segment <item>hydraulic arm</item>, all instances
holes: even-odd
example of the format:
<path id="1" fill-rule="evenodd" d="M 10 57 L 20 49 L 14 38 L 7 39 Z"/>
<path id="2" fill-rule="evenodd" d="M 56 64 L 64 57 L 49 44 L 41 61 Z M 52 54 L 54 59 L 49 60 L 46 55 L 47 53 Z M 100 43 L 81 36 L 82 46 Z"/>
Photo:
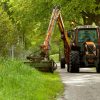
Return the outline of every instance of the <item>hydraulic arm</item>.
<path id="1" fill-rule="evenodd" d="M 49 59 L 50 42 L 51 36 L 56 23 L 58 24 L 61 35 L 62 40 L 63 38 L 64 46 L 64 53 L 65 57 L 64 57 L 67 64 L 69 61 L 69 53 L 70 47 L 68 43 L 67 31 L 66 33 L 64 27 L 64 26 L 60 10 L 58 7 L 55 7 L 52 12 L 51 18 L 49 24 L 46 37 L 43 44 L 41 45 L 41 49 L 40 53 L 41 52 L 39 56 L 37 56 L 31 55 L 27 56 L 27 59 L 31 61 L 32 64 L 35 63 L 34 66 L 37 65 L 36 68 L 38 68 L 40 70 L 46 70 L 44 71 L 49 70 L 51 72 L 53 72 L 57 67 L 55 63 L 52 59 Z"/>
<path id="2" fill-rule="evenodd" d="M 52 32 L 56 23 L 56 21 L 59 27 L 59 29 L 61 33 L 61 37 L 64 41 L 64 45 L 66 50 L 67 48 L 68 53 L 70 48 L 69 46 L 67 38 L 67 33 L 65 31 L 63 22 L 62 18 L 61 13 L 58 7 L 55 7 L 53 10 L 49 24 L 48 31 L 47 30 L 47 35 L 43 44 L 42 46 L 41 44 L 41 55 L 46 58 L 48 58 L 48 54 L 50 47 L 50 41 Z"/>

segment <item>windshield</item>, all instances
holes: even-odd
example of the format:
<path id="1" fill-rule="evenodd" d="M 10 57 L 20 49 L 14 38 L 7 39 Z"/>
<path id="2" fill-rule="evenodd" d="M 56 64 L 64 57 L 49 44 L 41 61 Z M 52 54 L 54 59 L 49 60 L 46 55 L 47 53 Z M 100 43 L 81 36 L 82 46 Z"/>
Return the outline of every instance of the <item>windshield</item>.
<path id="1" fill-rule="evenodd" d="M 79 29 L 78 34 L 78 42 L 82 42 L 89 41 L 97 42 L 97 33 L 96 29 Z"/>

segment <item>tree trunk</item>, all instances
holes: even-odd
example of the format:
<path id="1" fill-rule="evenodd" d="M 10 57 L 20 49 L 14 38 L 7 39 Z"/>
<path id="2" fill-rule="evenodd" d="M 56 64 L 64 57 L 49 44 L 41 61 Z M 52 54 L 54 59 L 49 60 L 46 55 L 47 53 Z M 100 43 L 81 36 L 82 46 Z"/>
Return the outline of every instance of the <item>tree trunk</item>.
<path id="1" fill-rule="evenodd" d="M 91 13 L 87 12 L 82 12 L 82 16 L 84 23 L 84 25 L 93 25 L 91 24 L 95 21 L 94 20 L 95 15 Z"/>
<path id="2" fill-rule="evenodd" d="M 93 21 L 97 26 L 100 26 L 100 14 L 97 14 L 97 16 L 94 12 L 93 14 L 88 12 L 87 13 L 83 12 L 82 11 L 82 16 L 84 23 L 84 25 L 92 25 Z"/>
<path id="3" fill-rule="evenodd" d="M 100 26 L 100 14 L 96 15 L 95 16 L 95 21 L 94 21 L 97 26 Z"/>

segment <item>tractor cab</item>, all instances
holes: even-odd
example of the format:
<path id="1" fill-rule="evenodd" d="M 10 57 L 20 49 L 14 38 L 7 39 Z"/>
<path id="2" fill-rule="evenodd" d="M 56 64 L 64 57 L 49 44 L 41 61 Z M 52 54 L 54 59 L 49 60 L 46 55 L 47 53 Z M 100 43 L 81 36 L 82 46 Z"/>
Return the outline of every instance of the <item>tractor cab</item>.
<path id="1" fill-rule="evenodd" d="M 99 28 L 100 27 L 95 26 L 97 27 L 95 27 L 88 25 L 87 26 L 79 27 L 75 29 L 75 42 L 78 47 L 80 47 L 80 51 L 84 51 L 84 47 L 85 48 L 83 45 L 87 43 L 92 42 L 94 44 L 96 45 L 94 46 L 98 46 L 99 34 L 99 30 L 98 32 Z M 89 47 L 89 44 L 88 45 Z"/>
<path id="2" fill-rule="evenodd" d="M 84 65 L 81 67 L 86 66 L 84 67 L 88 67 L 92 66 L 90 67 L 96 66 L 96 65 L 98 62 L 99 61 L 95 59 L 98 59 L 99 55 L 98 51 L 99 51 L 98 45 L 99 43 L 98 44 L 99 38 L 99 33 L 100 35 L 99 31 L 99 27 L 97 26 L 94 27 L 90 25 L 85 25 L 87 26 L 81 26 L 76 28 L 75 31 L 75 42 L 78 48 L 79 48 L 80 56 L 80 61 L 81 65 Z"/>
<path id="3" fill-rule="evenodd" d="M 95 43 L 99 42 L 98 41 L 99 35 L 99 27 L 97 26 L 86 25 L 84 26 L 80 26 L 75 28 L 75 39 L 76 43 L 80 43 L 78 44 L 86 42 L 87 41 L 91 41 Z"/>
<path id="4" fill-rule="evenodd" d="M 95 28 L 91 28 L 87 29 L 83 28 L 84 29 L 78 29 L 78 43 L 82 43 L 87 41 L 91 41 L 95 43 L 97 43 L 98 38 L 97 29 Z"/>

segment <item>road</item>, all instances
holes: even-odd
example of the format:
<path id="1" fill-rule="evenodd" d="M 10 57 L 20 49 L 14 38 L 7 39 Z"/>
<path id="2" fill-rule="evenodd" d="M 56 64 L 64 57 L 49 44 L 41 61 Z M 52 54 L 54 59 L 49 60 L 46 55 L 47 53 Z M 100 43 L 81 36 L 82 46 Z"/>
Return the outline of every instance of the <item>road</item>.
<path id="1" fill-rule="evenodd" d="M 82 69 L 81 68 L 80 73 L 69 73 L 65 70 L 67 69 L 58 69 L 59 72 L 63 83 L 64 83 L 65 88 L 64 88 L 65 90 L 62 96 L 56 100 L 100 100 L 100 74 L 97 74 L 95 70 L 96 69 L 91 69 L 87 68 L 89 69 Z"/>

